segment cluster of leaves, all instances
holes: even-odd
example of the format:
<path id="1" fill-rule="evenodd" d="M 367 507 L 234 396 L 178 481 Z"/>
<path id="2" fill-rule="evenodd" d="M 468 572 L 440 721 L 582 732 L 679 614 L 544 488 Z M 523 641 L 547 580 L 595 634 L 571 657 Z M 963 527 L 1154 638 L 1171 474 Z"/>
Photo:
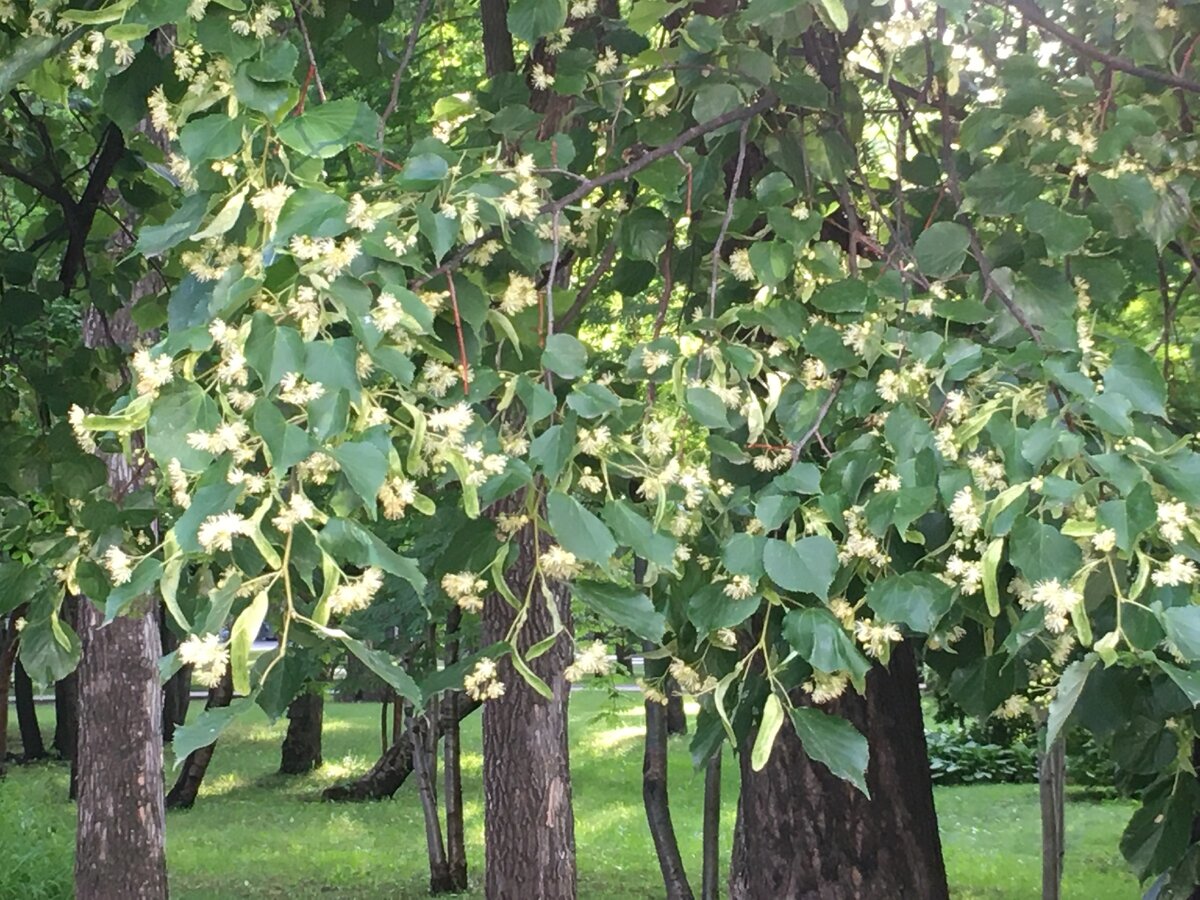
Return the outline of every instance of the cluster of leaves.
<path id="1" fill-rule="evenodd" d="M 420 683 L 380 642 L 416 661 L 426 625 L 457 599 L 470 617 L 476 583 L 518 612 L 511 632 L 486 654 L 510 653 L 520 675 L 548 693 L 528 664 L 559 636 L 518 652 L 524 618 L 566 581 L 577 601 L 674 658 L 673 675 L 708 697 L 693 751 L 702 759 L 729 738 L 762 765 L 788 718 L 811 756 L 863 787 L 867 740 L 821 704 L 855 688 L 899 639 L 916 638 L 964 711 L 984 717 L 1052 672 L 1049 739 L 1070 719 L 1109 739 L 1121 766 L 1145 776 L 1125 848 L 1140 876 L 1200 865 L 1189 837 L 1198 784 L 1190 763 L 1199 663 L 1200 455 L 1171 422 L 1161 360 L 1173 360 L 1171 322 L 1157 345 L 1097 329 L 1132 305 L 1194 294 L 1194 154 L 1183 87 L 1169 88 L 1193 10 L 1150 21 L 1121 7 L 1066 17 L 1083 47 L 1030 35 L 999 8 L 946 3 L 930 9 L 756 0 L 720 15 L 643 0 L 622 11 L 592 2 L 521 0 L 510 5 L 508 31 L 530 50 L 526 67 L 433 103 L 431 131 L 395 151 L 375 93 L 321 77 L 345 62 L 363 76 L 362 36 L 379 26 L 341 4 L 301 7 L 289 23 L 272 3 L 122 2 L 57 14 L 78 40 L 69 58 L 42 60 L 21 73 L 43 104 L 86 98 L 126 133 L 133 152 L 121 195 L 142 217 L 135 250 L 118 265 L 153 266 L 166 288 L 141 296 L 131 313 L 139 327 L 164 331 L 136 354 L 119 400 L 83 395 L 71 421 L 80 440 L 156 465 L 155 485 L 117 505 L 93 479 L 58 513 L 73 531 L 10 577 L 84 593 L 114 618 L 155 588 L 209 669 L 229 663 L 242 700 L 195 725 L 186 740 L 201 744 L 255 701 L 278 712 L 309 668 L 288 662 L 336 640 L 413 703 L 464 679 L 475 659 L 439 673 L 427 646 Z M 248 644 L 265 619 L 282 635 L 280 650 L 251 666 Z M 19 14 L 14 60 L 46 40 L 42 18 Z M 51 611 L 26 625 L 27 641 L 72 645 Z M 1112 40 L 1144 67 L 1139 79 L 1094 51 Z M 516 586 L 505 574 L 522 553 L 535 574 Z M 233 620 L 230 641 L 202 643 Z M 146 117 L 160 141 L 133 133 Z"/>

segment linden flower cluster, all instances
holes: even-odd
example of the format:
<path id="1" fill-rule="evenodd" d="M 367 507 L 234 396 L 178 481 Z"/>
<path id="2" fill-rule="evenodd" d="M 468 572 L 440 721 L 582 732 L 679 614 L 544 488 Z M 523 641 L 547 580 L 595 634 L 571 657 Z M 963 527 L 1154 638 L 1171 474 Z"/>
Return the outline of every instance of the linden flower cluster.
<path id="1" fill-rule="evenodd" d="M 416 483 L 402 476 L 391 476 L 384 482 L 378 493 L 378 499 L 385 517 L 389 520 L 397 520 L 403 518 L 406 510 L 416 500 L 418 491 Z"/>
<path id="2" fill-rule="evenodd" d="M 513 316 L 523 310 L 537 305 L 539 295 L 534 281 L 527 276 L 512 272 L 509 276 L 509 282 L 498 303 L 500 311 L 509 316 Z"/>
<path id="3" fill-rule="evenodd" d="M 1157 522 L 1160 535 L 1164 541 L 1170 544 L 1176 544 L 1182 541 L 1184 536 L 1184 531 L 1191 523 L 1191 517 L 1186 503 L 1180 502 L 1164 502 L 1157 504 Z"/>
<path id="4" fill-rule="evenodd" d="M 1000 718 L 1010 720 L 1016 719 L 1028 713 L 1030 709 L 1029 699 L 1025 695 L 1015 694 L 1007 698 L 992 714 Z"/>
<path id="5" fill-rule="evenodd" d="M 826 673 L 818 670 L 814 670 L 811 678 L 805 681 L 802 685 L 803 690 L 810 695 L 813 702 L 820 705 L 836 700 L 843 695 L 849 684 L 849 676 L 843 672 Z"/>
<path id="6" fill-rule="evenodd" d="M 334 589 L 329 598 L 328 608 L 331 614 L 341 616 L 367 608 L 383 585 L 383 572 L 378 568 L 372 567 L 365 570 L 360 577 L 347 580 Z"/>
<path id="7" fill-rule="evenodd" d="M 241 329 L 229 327 L 222 319 L 214 319 L 209 328 L 210 334 L 220 349 L 221 357 L 215 369 L 216 377 L 219 383 L 232 386 L 244 386 L 248 380 L 247 362 L 244 353 L 244 344 L 245 336 Z"/>
<path id="8" fill-rule="evenodd" d="M 744 600 L 754 595 L 755 591 L 755 584 L 747 575 L 736 575 L 725 584 L 723 592 L 729 598 L 735 600 Z"/>
<path id="9" fill-rule="evenodd" d="M 611 663 L 608 657 L 607 648 L 602 641 L 594 641 L 581 652 L 577 653 L 573 663 L 564 670 L 564 678 L 570 682 L 577 682 L 590 675 L 605 676 L 611 673 Z"/>
<path id="10" fill-rule="evenodd" d="M 863 647 L 865 654 L 885 661 L 890 653 L 890 644 L 902 641 L 902 635 L 898 627 L 891 623 L 876 624 L 869 617 L 855 622 L 855 637 Z"/>
<path id="11" fill-rule="evenodd" d="M 247 462 L 255 457 L 255 451 L 246 446 L 246 440 L 249 433 L 247 425 L 240 421 L 224 422 L 211 432 L 197 431 L 189 433 L 187 437 L 188 444 L 193 448 L 219 456 L 227 452 L 232 453 L 236 462 Z"/>
<path id="12" fill-rule="evenodd" d="M 515 184 L 515 189 L 501 196 L 499 200 L 500 209 L 507 217 L 519 219 L 533 219 L 539 214 L 541 207 L 539 196 L 540 188 L 538 182 L 534 176 L 535 164 L 532 155 L 523 155 L 517 160 L 508 176 Z"/>
<path id="13" fill-rule="evenodd" d="M 231 551 L 233 540 L 236 536 L 250 534 L 253 527 L 249 521 L 234 511 L 207 517 L 198 528 L 197 538 L 205 552 L 212 553 L 218 550 Z"/>
<path id="14" fill-rule="evenodd" d="M 170 383 L 174 377 L 172 369 L 173 359 L 170 355 L 152 355 L 148 349 L 144 348 L 135 352 L 131 360 L 131 365 L 137 377 L 137 391 L 139 395 L 157 396 L 160 389 Z"/>
<path id="15" fill-rule="evenodd" d="M 966 485 L 956 493 L 949 509 L 949 515 L 955 527 L 961 531 L 964 536 L 970 536 L 977 532 L 982 526 L 982 516 L 972 488 Z"/>
<path id="16" fill-rule="evenodd" d="M 191 635 L 180 645 L 177 652 L 180 663 L 192 666 L 192 677 L 201 685 L 212 688 L 218 685 L 227 672 L 229 660 L 229 653 L 226 645 L 222 644 L 218 634 L 208 634 L 203 636 Z"/>
<path id="17" fill-rule="evenodd" d="M 103 557 L 103 564 L 109 575 L 110 579 L 114 585 L 121 585 L 129 582 L 132 577 L 132 565 L 131 558 L 118 546 L 114 545 L 107 549 Z"/>
<path id="18" fill-rule="evenodd" d="M 470 698 L 481 702 L 502 697 L 505 693 L 505 685 L 498 680 L 498 670 L 494 660 L 484 657 L 477 662 L 472 672 L 464 677 L 464 689 Z"/>
<path id="19" fill-rule="evenodd" d="M 1168 586 L 1191 585 L 1197 580 L 1198 572 L 1196 564 L 1180 555 L 1176 554 L 1169 558 L 1159 571 L 1155 572 L 1152 576 L 1152 580 L 1156 586 Z"/>
<path id="20" fill-rule="evenodd" d="M 1069 585 L 1064 585 L 1057 578 L 1037 582 L 1028 594 L 1027 603 L 1043 606 L 1045 613 L 1044 623 L 1048 631 L 1055 634 L 1062 634 L 1067 628 L 1069 612 L 1083 601 L 1081 594 Z"/>
<path id="21" fill-rule="evenodd" d="M 887 565 L 891 559 L 881 546 L 878 538 L 868 532 L 866 528 L 866 521 L 863 515 L 864 509 L 860 506 L 854 506 L 847 510 L 845 517 L 847 532 L 838 554 L 839 562 L 844 563 L 854 559 L 864 559 L 873 566 L 881 568 Z"/>
<path id="22" fill-rule="evenodd" d="M 487 589 L 487 582 L 476 574 L 471 572 L 461 572 L 459 573 L 448 573 L 441 579 L 441 586 L 444 592 L 464 611 L 472 613 L 477 613 L 483 610 L 483 602 L 482 595 Z"/>
<path id="23" fill-rule="evenodd" d="M 668 672 L 675 679 L 681 690 L 688 694 L 699 695 L 714 690 L 718 683 L 717 679 L 711 675 L 703 676 L 681 659 L 674 658 L 668 667 Z"/>
<path id="24" fill-rule="evenodd" d="M 919 361 L 901 370 L 887 369 L 879 374 L 876 388 L 878 395 L 887 402 L 892 403 L 898 402 L 902 397 L 909 397 L 921 400 L 925 399 L 929 389 L 931 373 L 924 363 Z"/>
<path id="25" fill-rule="evenodd" d="M 571 580 L 582 571 L 582 566 L 574 554 L 558 545 L 553 545 L 538 556 L 538 568 L 544 577 L 565 581 Z"/>
<path id="26" fill-rule="evenodd" d="M 356 238 L 347 236 L 339 242 L 332 238 L 314 238 L 302 235 L 295 235 L 289 243 L 289 251 L 298 259 L 306 263 L 301 269 L 317 287 L 327 288 L 329 281 L 342 274 L 361 253 L 361 242 Z"/>

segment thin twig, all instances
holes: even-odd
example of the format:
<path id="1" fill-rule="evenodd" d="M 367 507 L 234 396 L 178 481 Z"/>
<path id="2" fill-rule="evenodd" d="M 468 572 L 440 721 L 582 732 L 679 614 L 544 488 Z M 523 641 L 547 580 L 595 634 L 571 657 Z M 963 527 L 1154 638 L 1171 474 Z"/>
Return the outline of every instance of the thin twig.
<path id="1" fill-rule="evenodd" d="M 379 152 L 377 159 L 377 173 L 381 171 L 384 161 L 383 153 L 387 121 L 398 107 L 400 86 L 404 75 L 409 64 L 419 38 L 420 30 L 431 4 L 431 0 L 423 0 L 415 13 L 413 24 L 408 35 L 404 51 L 392 80 L 389 100 L 381 117 L 377 131 L 377 144 Z"/>
<path id="2" fill-rule="evenodd" d="M 1145 67 L 1118 56 L 1106 52 L 1085 41 L 1051 19 L 1038 7 L 1029 0 L 989 0 L 993 5 L 1001 8 L 1006 5 L 1013 7 L 1041 30 L 1052 35 L 1084 56 L 1136 77 L 1200 94 L 1200 83 L 1175 74 Z"/>
<path id="3" fill-rule="evenodd" d="M 611 266 L 615 258 L 618 243 L 615 229 L 603 250 L 597 264 L 580 290 L 571 306 L 560 319 L 561 328 L 568 328 L 581 311 L 603 277 Z"/>
<path id="4" fill-rule="evenodd" d="M 819 431 L 823 423 L 838 395 L 844 382 L 844 376 L 839 376 L 835 381 L 827 396 L 818 411 L 816 419 L 813 424 L 798 441 L 792 445 L 792 458 L 793 462 L 799 459 L 800 454 L 808 443 L 815 437 L 819 438 Z"/>
<path id="5" fill-rule="evenodd" d="M 711 274 L 709 292 L 709 317 L 715 317 L 716 297 L 722 246 L 732 218 L 746 155 L 748 131 L 751 119 L 747 118 L 743 123 L 739 133 L 739 146 L 734 170 L 727 198 L 726 208 L 712 252 Z"/>
<path id="6" fill-rule="evenodd" d="M 460 357 L 461 376 L 463 381 L 464 397 L 469 391 L 469 376 L 464 334 L 453 277 L 447 277 L 447 283 L 454 319 Z"/>
<path id="7" fill-rule="evenodd" d="M 294 11 L 297 24 L 307 56 L 309 63 L 312 68 L 314 79 L 320 102 L 324 103 L 327 99 L 313 49 L 303 17 L 302 11 L 299 3 L 293 0 L 292 6 Z"/>

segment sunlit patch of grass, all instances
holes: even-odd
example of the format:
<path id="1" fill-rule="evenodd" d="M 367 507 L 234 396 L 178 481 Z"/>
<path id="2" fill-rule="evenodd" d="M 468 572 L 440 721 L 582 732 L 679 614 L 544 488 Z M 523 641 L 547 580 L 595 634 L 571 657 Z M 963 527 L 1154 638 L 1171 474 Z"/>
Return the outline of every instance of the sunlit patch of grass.
<path id="1" fill-rule="evenodd" d="M 278 775 L 279 755 L 287 720 L 238 722 L 221 738 L 195 809 L 168 814 L 168 851 L 173 897 L 188 900 L 303 900 L 329 897 L 359 900 L 401 900 L 426 896 L 427 877 L 421 809 L 411 780 L 391 800 L 364 804 L 327 804 L 318 799 L 323 788 L 367 772 L 379 753 L 378 705 L 327 703 L 323 768 L 303 776 Z M 579 897 L 613 900 L 662 896 L 661 881 L 641 802 L 642 702 L 638 692 L 573 691 L 570 730 L 580 888 Z M 948 871 L 955 900 L 1025 900 L 1039 895 L 1039 812 L 1036 784 L 939 788 L 936 797 Z M 67 771 L 62 765 L 16 767 L 0 788 L 0 899 L 57 900 L 70 897 L 74 808 L 66 801 Z M 1068 802 L 1065 900 L 1125 900 L 1138 894 L 1117 850 L 1117 840 L 1132 808 L 1127 802 Z M 704 775 L 692 769 L 685 738 L 671 738 L 669 765 L 671 807 L 682 855 L 698 888 Z M 474 888 L 469 897 L 482 897 L 483 825 L 480 716 L 465 720 L 462 731 L 466 840 Z M 722 854 L 728 856 L 736 810 L 737 766 L 730 756 L 723 767 Z M 38 709 L 49 736 L 53 708 Z"/>

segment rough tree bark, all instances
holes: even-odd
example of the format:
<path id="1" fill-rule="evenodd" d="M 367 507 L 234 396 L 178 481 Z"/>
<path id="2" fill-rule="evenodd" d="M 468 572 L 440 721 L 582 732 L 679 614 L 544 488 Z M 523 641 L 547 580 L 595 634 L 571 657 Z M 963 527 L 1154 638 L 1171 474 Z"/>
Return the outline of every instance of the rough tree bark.
<path id="1" fill-rule="evenodd" d="M 172 743 L 176 727 L 184 724 L 190 702 L 192 666 L 183 664 L 179 669 L 163 686 L 163 743 Z M 179 645 L 179 640 L 166 621 L 166 608 L 160 610 L 160 638 L 164 655 L 174 651 Z"/>
<path id="2" fill-rule="evenodd" d="M 55 684 L 55 730 L 52 744 L 60 758 L 70 762 L 69 799 L 77 800 L 78 692 L 78 675 L 76 669 Z M 79 633 L 79 598 L 67 593 L 62 601 L 61 620 Z"/>
<path id="3" fill-rule="evenodd" d="M 1060 736 L 1039 760 L 1039 788 L 1042 836 L 1042 900 L 1060 900 L 1065 846 L 1065 791 L 1066 769 L 1065 740 Z"/>
<path id="4" fill-rule="evenodd" d="M 646 730 L 643 763 L 643 801 L 663 880 L 667 900 L 693 900 L 693 895 L 682 860 L 670 811 L 668 787 L 668 707 L 651 700 L 645 700 Z M 646 661 L 647 679 L 660 678 L 666 668 L 663 660 Z M 648 643 L 645 649 L 652 649 Z"/>
<path id="5" fill-rule="evenodd" d="M 324 695 L 320 689 L 309 689 L 297 696 L 288 707 L 287 716 L 289 722 L 287 732 L 281 748 L 280 773 L 294 775 L 305 774 L 323 765 L 322 742 Z"/>
<path id="6" fill-rule="evenodd" d="M 867 780 L 872 800 L 807 757 L 789 721 L 781 730 L 766 766 L 759 772 L 752 771 L 749 757 L 753 736 L 739 754 L 742 785 L 729 882 L 732 900 L 777 900 L 864 900 L 885 897 L 895 900 L 948 900 L 948 891 L 938 832 L 921 714 L 916 663 L 912 648 L 904 644 L 894 647 L 889 671 L 877 666 L 868 676 L 866 699 L 848 693 L 828 710 L 851 720 L 869 739 L 872 751 Z"/>
<path id="7" fill-rule="evenodd" d="M 668 701 L 665 708 L 666 730 L 666 735 L 686 735 L 688 731 L 686 715 L 682 695 L 677 684 L 673 678 L 668 678 L 667 685 L 667 693 Z"/>
<path id="8" fill-rule="evenodd" d="M 413 770 L 412 746 L 411 737 L 406 730 L 402 729 L 399 736 L 369 771 L 354 781 L 345 784 L 332 786 L 324 790 L 321 797 L 326 801 L 347 802 L 377 800 L 391 797 L 401 787 Z M 439 734 L 445 734 L 450 725 L 449 716 L 453 715 L 456 724 L 480 707 L 480 702 L 459 694 L 452 712 L 444 702 L 437 726 Z"/>
<path id="9" fill-rule="evenodd" d="M 180 773 L 166 798 L 166 809 L 190 809 L 196 801 L 199 790 L 216 747 L 215 741 L 190 753 L 180 768 Z M 227 707 L 232 700 L 233 693 L 232 670 L 228 668 L 218 684 L 210 689 L 205 709 Z"/>
<path id="10" fill-rule="evenodd" d="M 26 762 L 45 758 L 47 754 L 37 717 L 32 681 L 18 657 L 15 663 L 14 680 L 15 703 L 19 730 L 22 743 L 22 759 Z"/>
<path id="11" fill-rule="evenodd" d="M 512 72 L 515 67 L 514 51 L 507 24 L 508 0 L 480 0 L 480 13 L 483 26 L 483 44 L 486 74 L 490 78 L 504 72 Z"/>
<path id="12" fill-rule="evenodd" d="M 520 676 L 507 655 L 498 661 L 499 678 L 507 688 L 503 697 L 486 702 L 483 721 L 486 895 L 492 900 L 523 900 L 534 896 L 546 900 L 565 900 L 576 896 L 575 846 L 567 731 L 570 686 L 562 674 L 573 657 L 569 637 L 572 625 L 569 595 L 563 584 L 551 582 L 550 592 L 564 630 L 549 650 L 529 665 L 551 690 L 551 699 L 544 698 Z M 516 560 L 504 575 L 516 597 L 525 598 L 534 577 L 537 556 L 548 548 L 547 537 L 527 524 L 512 539 L 517 551 Z M 517 643 L 521 653 L 553 633 L 555 622 L 536 585 Z M 482 618 L 484 645 L 506 639 L 517 612 L 498 592 L 486 597 Z M 524 490 L 497 503 L 492 512 L 515 514 L 524 509 Z"/>
<path id="13" fill-rule="evenodd" d="M 431 895 L 438 895 L 452 892 L 450 870 L 440 821 L 438 800 L 436 792 L 436 775 L 432 770 L 436 754 L 436 740 L 432 740 L 426 716 L 409 716 L 408 730 L 413 746 L 413 762 L 418 781 L 418 792 L 423 812 L 430 874 L 429 891 Z"/>
<path id="14" fill-rule="evenodd" d="M 76 895 L 79 900 L 111 900 L 118 897 L 133 900 L 165 900 L 167 895 L 161 726 L 161 695 L 158 679 L 159 635 L 153 605 L 144 597 L 141 615 L 121 616 L 104 626 L 102 613 L 89 599 L 80 601 L 82 656 L 78 671 L 77 832 L 75 873 Z"/>
<path id="15" fill-rule="evenodd" d="M 701 896 L 702 900 L 718 900 L 720 889 L 720 849 L 721 774 L 722 750 L 719 748 L 706 764 L 702 840 L 702 885 Z"/>
<path id="16" fill-rule="evenodd" d="M 9 616 L 6 624 L 0 628 L 0 778 L 5 775 L 7 768 L 8 747 L 9 691 L 18 644 L 15 626 L 18 616 L 15 611 Z"/>
<path id="17" fill-rule="evenodd" d="M 459 707 L 464 701 L 458 691 L 448 691 L 441 698 L 442 714 L 439 719 L 444 725 L 444 798 L 446 830 L 447 857 L 452 892 L 465 892 L 468 887 L 468 874 L 465 844 L 465 832 L 461 764 L 461 737 Z M 447 616 L 446 628 L 448 639 L 445 654 L 446 666 L 454 665 L 459 659 L 459 644 L 457 633 L 461 623 L 461 611 L 456 605 Z"/>

